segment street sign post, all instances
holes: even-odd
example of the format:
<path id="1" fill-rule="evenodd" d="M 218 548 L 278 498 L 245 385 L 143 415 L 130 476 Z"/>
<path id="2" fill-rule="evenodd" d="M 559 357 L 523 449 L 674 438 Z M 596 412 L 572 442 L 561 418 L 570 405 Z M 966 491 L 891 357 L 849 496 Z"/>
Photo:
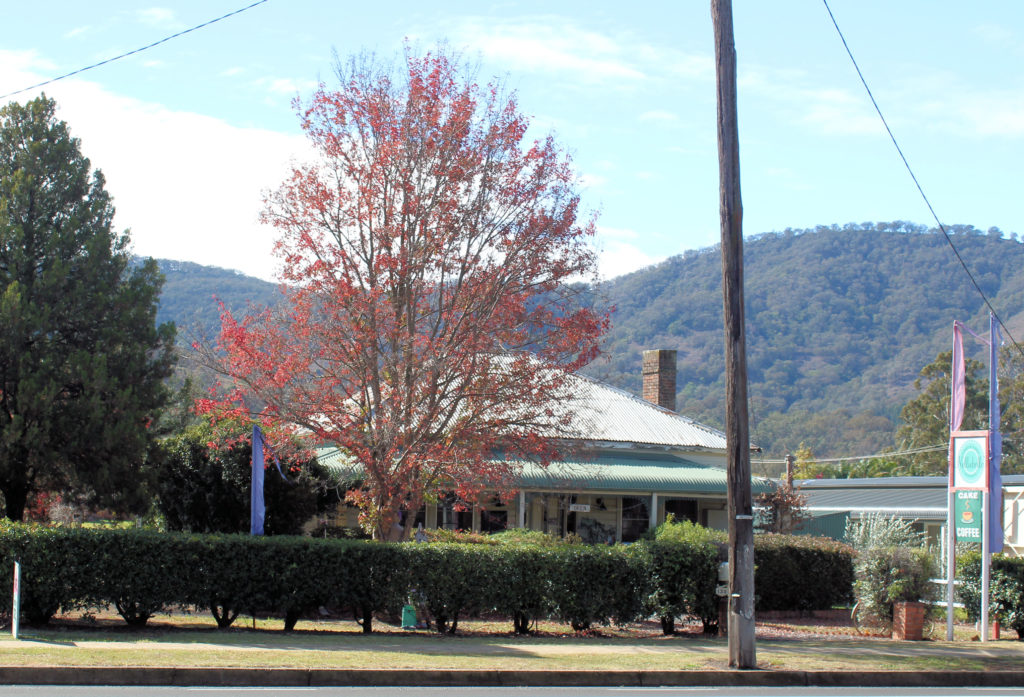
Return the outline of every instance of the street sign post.
<path id="1" fill-rule="evenodd" d="M 18 639 L 20 620 L 21 590 L 21 566 L 19 561 L 14 561 L 14 568 L 12 610 L 12 637 L 16 640 Z"/>
<path id="2" fill-rule="evenodd" d="M 989 485 L 990 431 L 953 431 L 950 435 L 949 460 L 949 506 L 947 521 L 950 533 L 949 558 L 949 571 L 947 575 L 947 639 L 952 640 L 952 619 L 955 542 L 981 543 L 983 559 L 981 613 L 984 624 L 988 620 L 988 591 Z M 987 639 L 987 627 L 983 626 L 980 637 L 983 641 Z"/>

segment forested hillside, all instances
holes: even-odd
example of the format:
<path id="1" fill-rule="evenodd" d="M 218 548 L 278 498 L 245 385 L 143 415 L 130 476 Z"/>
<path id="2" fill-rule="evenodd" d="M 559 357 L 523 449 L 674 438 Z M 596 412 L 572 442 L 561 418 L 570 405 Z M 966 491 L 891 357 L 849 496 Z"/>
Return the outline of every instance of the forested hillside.
<path id="1" fill-rule="evenodd" d="M 767 233 L 747 238 L 744 249 L 752 437 L 774 459 L 806 442 L 817 456 L 866 454 L 892 448 L 900 409 L 915 392 L 912 384 L 920 369 L 950 345 L 952 321 L 959 318 L 979 332 L 987 327 L 987 310 L 942 235 L 919 226 L 898 222 Z M 639 394 L 641 350 L 671 347 L 679 351 L 679 412 L 720 428 L 724 418 L 724 376 L 720 255 L 716 247 L 675 256 L 660 264 L 607 282 L 597 292 L 617 308 L 603 358 L 587 372 L 614 385 Z M 186 343 L 194 325 L 215 333 L 219 326 L 217 298 L 238 311 L 248 303 L 273 303 L 278 295 L 275 285 L 230 271 L 183 262 L 160 261 L 166 279 L 159 320 L 174 319 Z M 983 232 L 967 225 L 951 228 L 954 241 L 979 284 L 1018 339 L 1024 336 L 1024 244 L 995 230 Z M 982 358 L 982 348 L 971 339 L 965 344 L 968 354 Z"/>
<path id="2" fill-rule="evenodd" d="M 220 303 L 235 311 L 244 310 L 249 304 L 264 305 L 276 302 L 279 293 L 276 285 L 235 271 L 181 261 L 157 260 L 165 280 L 156 322 L 174 321 L 177 325 L 179 338 L 186 346 L 197 333 L 215 338 L 220 326 Z"/>
<path id="3" fill-rule="evenodd" d="M 817 456 L 863 454 L 891 448 L 900 408 L 915 393 L 912 384 L 920 369 L 950 345 L 952 321 L 960 318 L 979 331 L 988 327 L 985 306 L 942 235 L 923 227 L 897 222 L 766 233 L 746 239 L 744 257 L 752 438 L 776 458 L 806 441 Z M 716 247 L 676 256 L 660 264 L 607 282 L 602 292 L 617 307 L 606 351 L 606 363 L 592 366 L 593 375 L 637 393 L 640 385 L 640 350 L 647 348 L 673 348 L 679 350 L 679 412 L 720 428 L 724 419 L 724 375 L 720 255 Z M 952 237 L 982 289 L 1018 338 L 1024 333 L 1024 245 L 994 229 L 984 233 L 969 226 L 953 226 Z M 981 346 L 969 341 L 964 349 L 982 355 Z"/>

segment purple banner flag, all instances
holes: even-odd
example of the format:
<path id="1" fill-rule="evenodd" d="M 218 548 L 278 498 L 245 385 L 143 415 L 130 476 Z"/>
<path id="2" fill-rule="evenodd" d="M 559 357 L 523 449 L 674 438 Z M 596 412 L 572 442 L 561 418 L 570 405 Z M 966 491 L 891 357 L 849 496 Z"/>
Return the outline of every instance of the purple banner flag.
<path id="1" fill-rule="evenodd" d="M 254 425 L 252 436 L 252 464 L 251 487 L 251 514 L 250 535 L 264 535 L 265 510 L 264 491 L 264 469 L 265 465 L 264 444 L 262 433 L 258 425 Z"/>
<path id="2" fill-rule="evenodd" d="M 261 430 L 258 425 L 254 425 L 252 436 L 252 473 L 251 496 L 251 514 L 250 535 L 264 535 L 265 510 L 264 489 L 265 455 L 266 444 Z M 283 472 L 279 459 L 271 452 L 273 459 L 278 471 L 285 482 L 289 481 Z"/>
<path id="3" fill-rule="evenodd" d="M 965 383 L 965 365 L 963 351 L 963 340 L 959 322 L 954 320 L 954 336 L 952 357 L 951 380 L 950 427 L 950 432 L 959 430 L 963 420 L 965 405 L 966 390 Z"/>
<path id="4" fill-rule="evenodd" d="M 1002 338 L 994 316 L 990 314 L 990 384 L 989 419 L 990 438 L 989 481 L 989 551 L 994 554 L 1003 551 L 1004 532 L 1002 525 L 1003 495 L 1002 497 L 1001 458 L 1000 403 L 998 393 L 998 353 Z"/>

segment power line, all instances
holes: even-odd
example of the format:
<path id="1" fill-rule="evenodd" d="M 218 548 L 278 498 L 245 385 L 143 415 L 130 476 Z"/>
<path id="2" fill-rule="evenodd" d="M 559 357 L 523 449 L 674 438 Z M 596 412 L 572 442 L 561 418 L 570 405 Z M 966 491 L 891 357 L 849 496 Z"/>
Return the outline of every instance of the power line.
<path id="1" fill-rule="evenodd" d="M 813 463 L 829 463 L 858 462 L 873 459 L 899 457 L 931 452 L 943 451 L 948 449 L 948 444 L 942 444 L 938 445 L 926 446 L 904 450 L 878 453 L 869 455 L 857 456 L 850 456 L 824 459 L 814 458 Z M 758 464 L 775 465 L 781 465 L 786 464 L 786 460 L 758 460 Z"/>
<path id="2" fill-rule="evenodd" d="M 1012 343 L 1024 358 L 1024 349 L 1019 345 L 994 308 L 965 262 L 943 224 L 937 215 L 897 141 L 884 116 L 831 10 L 827 0 L 822 0 L 825 7 L 848 55 L 873 105 L 904 165 L 926 205 L 957 259 L 968 276 L 970 280 L 997 322 L 1001 326 Z"/>
<path id="3" fill-rule="evenodd" d="M 0 96 L 0 99 L 5 99 L 58 81 L 147 50 L 171 40 L 246 11 L 264 3 L 269 0 L 258 0 L 258 1 L 224 15 L 166 37 L 155 42 L 128 52 L 44 81 Z"/>

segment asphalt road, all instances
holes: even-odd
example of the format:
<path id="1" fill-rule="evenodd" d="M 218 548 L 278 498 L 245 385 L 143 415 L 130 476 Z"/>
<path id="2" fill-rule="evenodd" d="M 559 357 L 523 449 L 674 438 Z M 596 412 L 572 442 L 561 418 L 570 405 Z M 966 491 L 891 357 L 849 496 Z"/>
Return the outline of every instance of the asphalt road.
<path id="1" fill-rule="evenodd" d="M 691 697 L 709 695 L 728 697 L 849 697 L 872 696 L 986 697 L 1024 696 L 1024 688 L 829 688 L 795 687 L 768 688 L 764 687 L 735 688 L 731 687 L 649 687 L 571 687 L 444 687 L 209 687 L 26 686 L 0 686 L 0 697 L 201 697 L 267 697 L 271 695 L 323 697 L 619 697 Z"/>

